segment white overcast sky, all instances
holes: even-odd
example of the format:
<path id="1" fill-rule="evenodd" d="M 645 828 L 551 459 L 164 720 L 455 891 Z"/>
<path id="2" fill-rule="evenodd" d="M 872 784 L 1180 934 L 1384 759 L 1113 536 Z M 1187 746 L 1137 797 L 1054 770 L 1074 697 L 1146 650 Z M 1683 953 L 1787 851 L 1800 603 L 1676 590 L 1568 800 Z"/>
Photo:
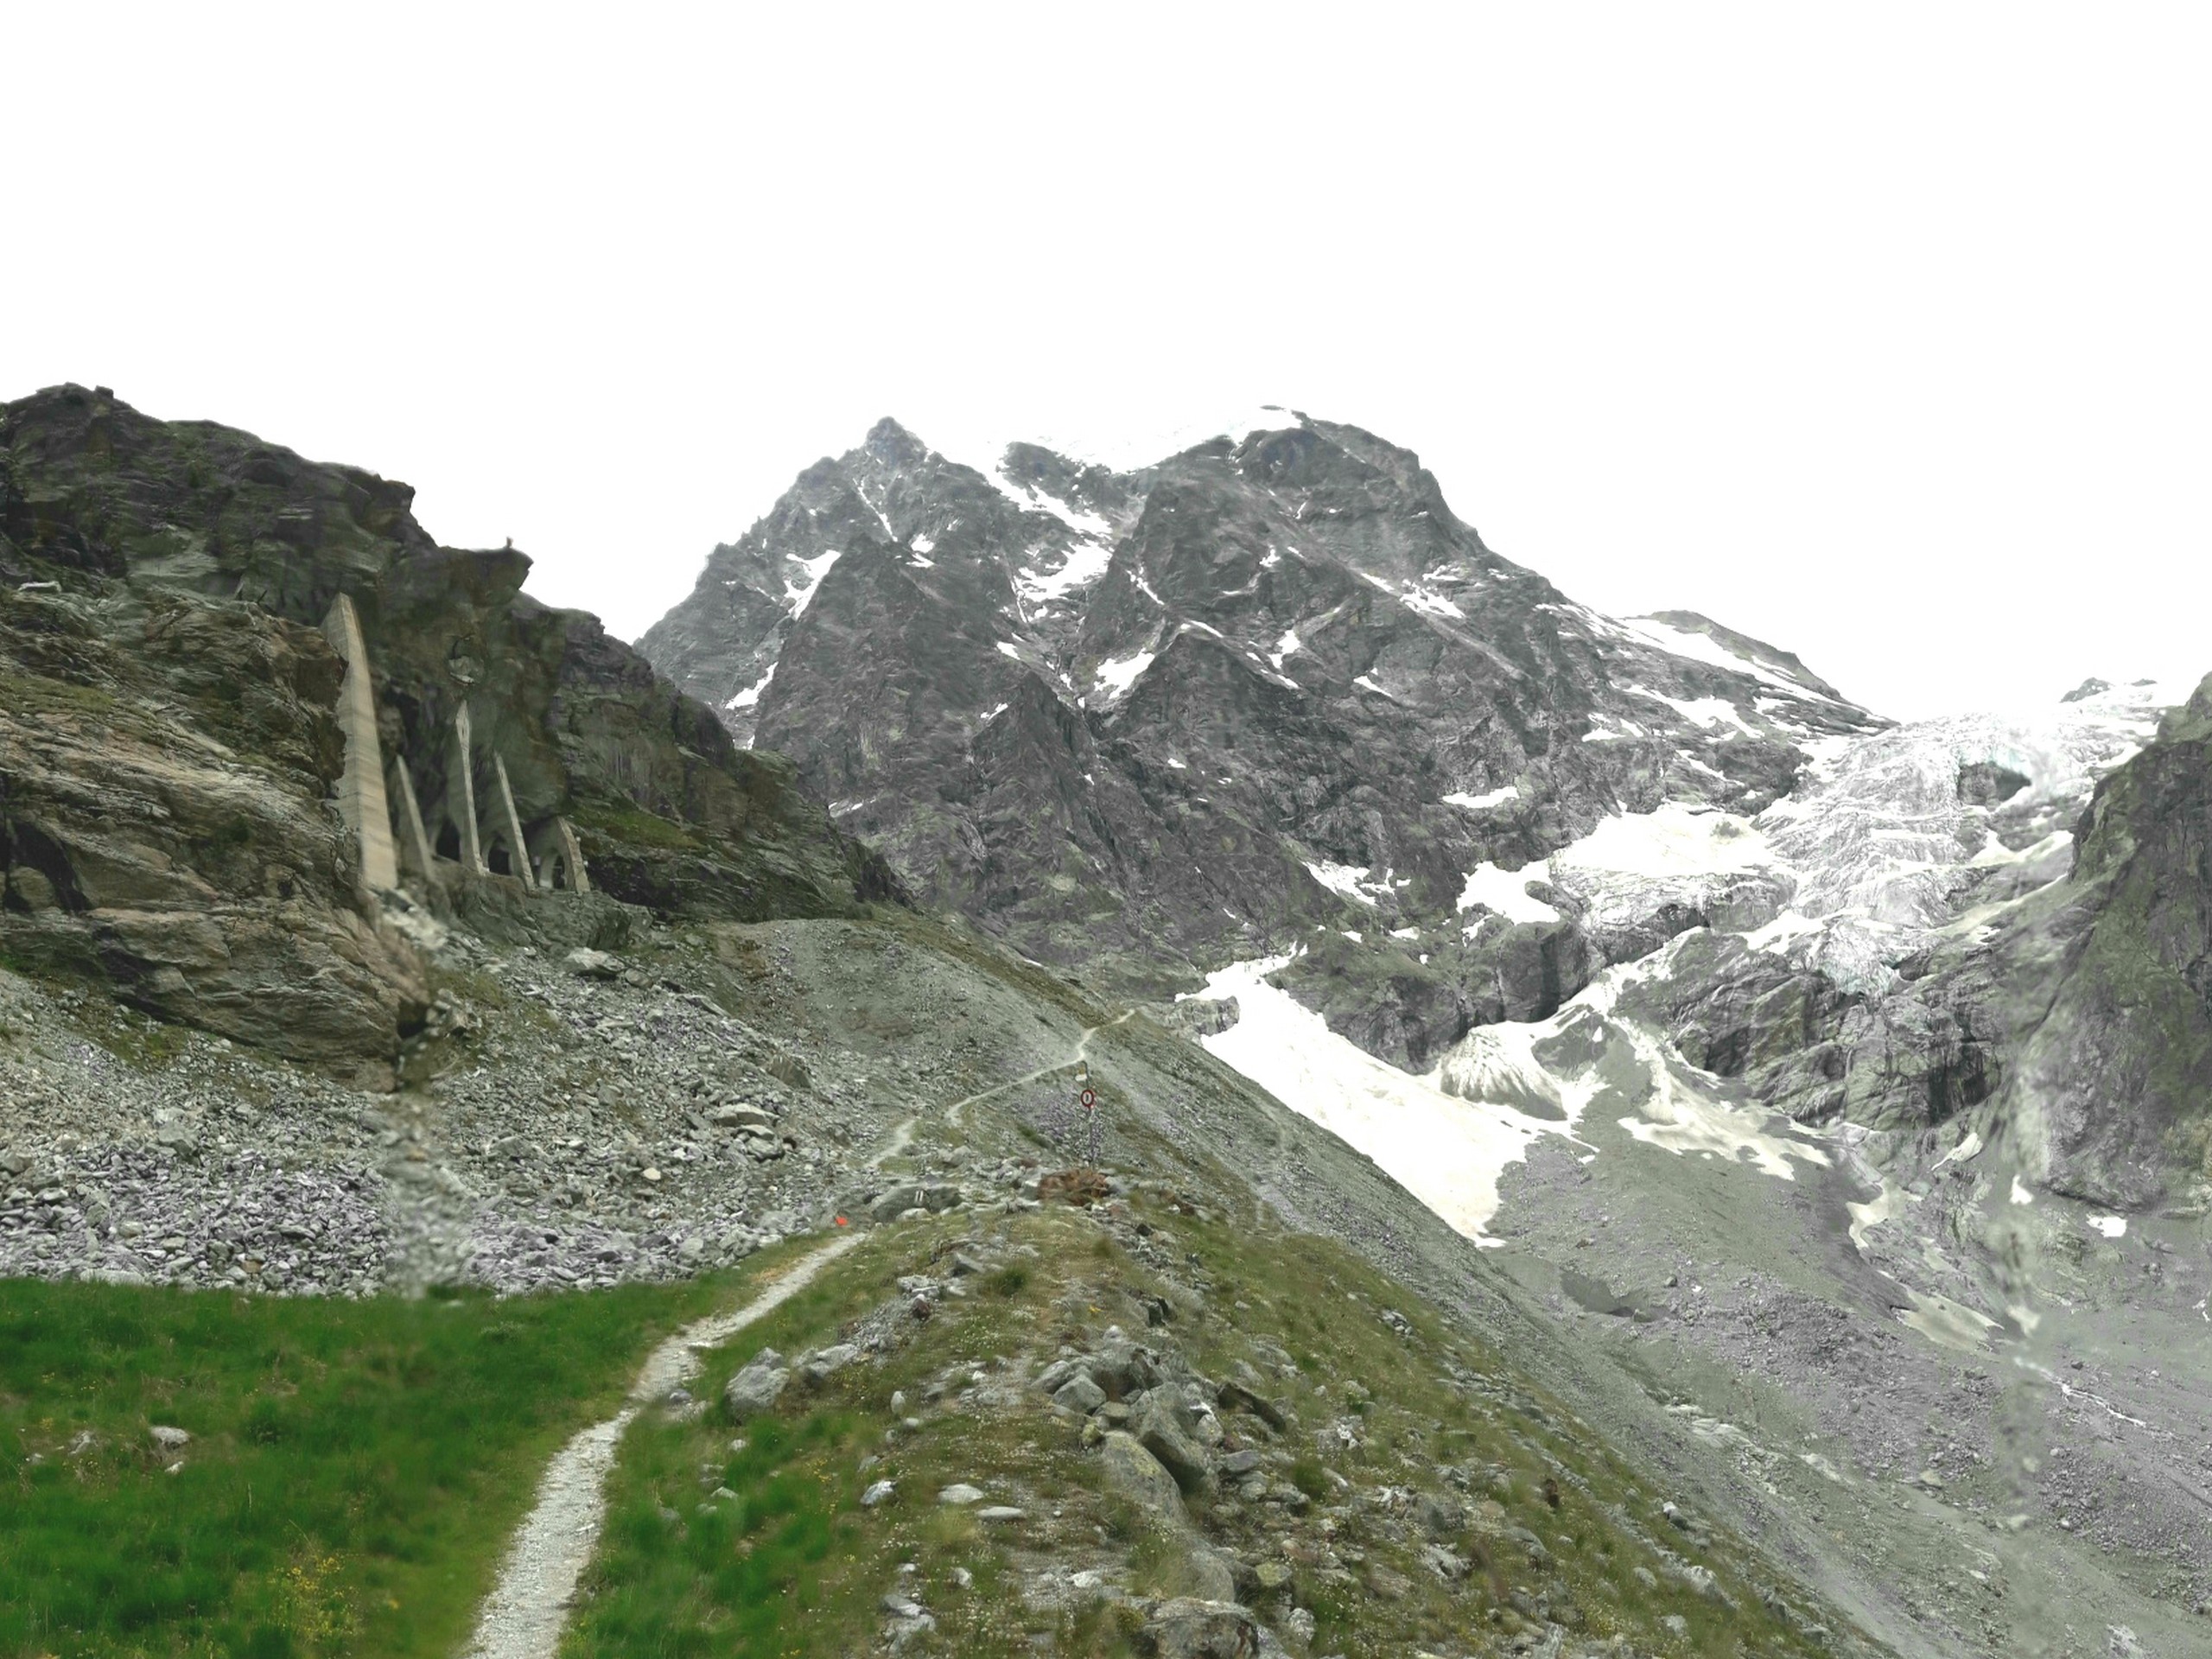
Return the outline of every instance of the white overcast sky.
<path id="1" fill-rule="evenodd" d="M 1325 6 L 550 7 L 11 8 L 3 45 L 9 146 L 0 277 L 0 399 L 63 380 L 106 385 L 150 414 L 212 418 L 414 483 L 419 517 L 442 542 L 524 547 L 542 598 L 594 609 L 633 639 L 816 457 L 849 448 L 884 413 L 963 458 L 1033 434 L 1124 438 L 1268 401 L 1360 424 L 1417 450 L 1491 546 L 1605 611 L 1690 607 L 1789 648 L 1859 699 L 1897 715 L 2053 697 L 2087 674 L 2194 679 L 2212 667 L 2212 9 L 2003 4 Z"/>

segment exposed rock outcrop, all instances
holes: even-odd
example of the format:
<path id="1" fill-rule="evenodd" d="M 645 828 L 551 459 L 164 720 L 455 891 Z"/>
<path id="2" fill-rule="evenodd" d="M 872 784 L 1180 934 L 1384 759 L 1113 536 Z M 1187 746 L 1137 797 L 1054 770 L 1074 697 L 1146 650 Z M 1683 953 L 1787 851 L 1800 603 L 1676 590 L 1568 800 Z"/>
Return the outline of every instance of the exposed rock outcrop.
<path id="1" fill-rule="evenodd" d="M 0 869 L 6 871 L 0 951 L 35 967 L 101 976 L 143 1006 L 305 1060 L 385 1076 L 426 1001 L 422 969 L 405 938 L 380 925 L 378 891 L 404 869 L 426 900 L 493 916 L 544 886 L 583 887 L 668 915 L 740 919 L 841 914 L 898 890 L 882 861 L 835 830 L 777 757 L 741 751 L 708 710 L 677 692 L 588 614 L 547 608 L 523 593 L 526 556 L 439 548 L 410 515 L 411 489 L 351 467 L 320 465 L 225 427 L 153 420 L 104 393 L 65 385 L 0 408 Z M 593 944 L 619 931 L 597 913 L 550 920 L 544 937 Z M 341 696 L 365 763 L 349 766 Z"/>
<path id="2" fill-rule="evenodd" d="M 1271 427 L 1205 443 L 1136 474 L 1116 474 L 1019 444 L 991 477 L 944 458 L 888 421 L 848 455 L 817 463 L 740 543 L 715 550 L 696 588 L 642 642 L 659 667 L 715 703 L 734 731 L 791 754 L 802 779 L 930 896 L 952 903 L 1040 961 L 1085 965 L 1155 993 L 1202 969 L 1306 941 L 1317 928 L 1432 931 L 1414 1012 L 1338 987 L 1324 1011 L 1393 1058 L 1432 1052 L 1473 1020 L 1547 1010 L 1604 961 L 1649 943 L 1631 926 L 1567 919 L 1550 935 L 1457 945 L 1467 874 L 1490 860 L 1516 868 L 1586 832 L 1604 814 L 1676 797 L 1754 811 L 1789 787 L 1812 737 L 1879 726 L 1786 654 L 1685 613 L 1632 626 L 1596 615 L 1484 546 L 1412 454 L 1356 429 L 1275 410 Z"/>

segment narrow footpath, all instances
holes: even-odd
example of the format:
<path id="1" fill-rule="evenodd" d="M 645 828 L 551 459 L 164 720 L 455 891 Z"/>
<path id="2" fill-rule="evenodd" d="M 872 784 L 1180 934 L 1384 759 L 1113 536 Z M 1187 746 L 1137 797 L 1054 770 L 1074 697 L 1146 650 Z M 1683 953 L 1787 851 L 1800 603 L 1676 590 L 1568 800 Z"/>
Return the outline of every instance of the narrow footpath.
<path id="1" fill-rule="evenodd" d="M 754 1300 L 696 1322 L 666 1338 L 651 1352 L 617 1414 L 576 1434 L 550 1465 L 531 1510 L 518 1530 L 495 1585 L 483 1605 L 467 1659 L 555 1659 L 578 1584 L 594 1548 L 605 1515 L 606 1485 L 622 1434 L 640 1408 L 661 1399 L 699 1370 L 698 1350 L 714 1347 L 780 1306 L 859 1240 L 848 1234 L 800 1258 Z"/>

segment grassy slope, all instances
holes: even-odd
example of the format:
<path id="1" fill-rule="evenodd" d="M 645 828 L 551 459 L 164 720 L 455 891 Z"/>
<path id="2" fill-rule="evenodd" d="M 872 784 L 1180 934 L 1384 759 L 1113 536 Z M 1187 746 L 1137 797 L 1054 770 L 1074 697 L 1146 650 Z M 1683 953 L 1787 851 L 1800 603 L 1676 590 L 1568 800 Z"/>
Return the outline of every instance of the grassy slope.
<path id="1" fill-rule="evenodd" d="M 1097 1598 L 1032 1610 L 1019 1592 L 1043 1561 L 1116 1571 L 1133 1595 L 1182 1593 L 1179 1553 L 1100 1487 L 1099 1465 L 1077 1428 L 1023 1380 L 1065 1342 L 1087 1347 L 1110 1324 L 1144 1332 L 1143 1295 L 1160 1292 L 1184 1308 L 1166 1332 L 1203 1373 L 1219 1377 L 1242 1359 L 1274 1377 L 1287 1350 L 1297 1369 L 1278 1389 L 1299 1418 L 1280 1438 L 1242 1414 L 1233 1427 L 1270 1456 L 1278 1493 L 1294 1484 L 1319 1501 L 1299 1505 L 1213 1503 L 1211 1538 L 1290 1581 L 1253 1595 L 1264 1618 L 1302 1605 L 1319 1619 L 1313 1651 L 1360 1655 L 1502 1646 L 1538 1595 L 1592 1638 L 1623 1632 L 1641 1649 L 1667 1654 L 1810 1654 L 1824 1650 L 1761 1605 L 1756 1558 L 1725 1535 L 1697 1547 L 1658 1518 L 1657 1500 L 1563 1412 L 1517 1387 L 1509 1364 L 1459 1336 L 1345 1249 L 1248 1217 L 1234 1224 L 1184 1217 L 1148 1198 L 1135 1211 L 1154 1230 L 1141 1261 L 1128 1231 L 1060 1208 L 987 1222 L 971 1246 L 1008 1263 L 924 1324 L 909 1321 L 881 1365 L 855 1364 L 810 1391 L 795 1381 L 773 1415 L 736 1429 L 716 1413 L 698 1422 L 641 1419 L 627 1435 L 613 1481 L 608 1532 L 564 1652 L 572 1657 L 837 1655 L 875 1644 L 887 1592 L 913 1595 L 940 1621 L 924 1650 L 1028 1656 L 1045 1631 L 1060 1653 L 1129 1654 L 1137 1618 Z M 947 1272 L 944 1252 L 969 1240 L 969 1221 L 951 1217 L 883 1235 L 708 1365 L 714 1387 L 764 1345 L 791 1356 L 834 1340 L 896 1298 L 899 1274 Z M 1478 1569 L 1455 1586 L 1421 1564 L 1422 1533 L 1388 1488 L 1446 1491 L 1445 1464 L 1467 1474 L 1468 1528 L 1446 1541 Z M 988 1527 L 934 1496 L 957 1480 L 1027 1511 L 1022 1522 Z M 1681 1582 L 1639 1533 L 1713 1570 L 1732 1606 Z M 1160 1262 L 1211 1283 L 1202 1311 Z M 868 1482 L 889 1478 L 899 1494 L 875 1510 L 858 1502 Z M 887 1402 L 897 1388 L 921 1427 L 898 1429 Z M 1550 1560 L 1535 1566 L 1515 1527 L 1544 1539 Z M 1408 1335 L 1381 1319 L 1383 1308 L 1403 1311 Z M 1338 1420 L 1355 1426 L 1356 1446 L 1334 1433 Z"/>
<path id="2" fill-rule="evenodd" d="M 738 1295 L 733 1274 L 679 1285 L 512 1299 L 287 1300 L 79 1284 L 0 1280 L 0 1655 L 429 1655 L 454 1651 L 546 1461 L 570 1433 L 614 1409 L 645 1347 L 676 1324 Z M 180 1426 L 195 1437 L 181 1453 L 162 1453 L 148 1433 L 151 1425 Z"/>

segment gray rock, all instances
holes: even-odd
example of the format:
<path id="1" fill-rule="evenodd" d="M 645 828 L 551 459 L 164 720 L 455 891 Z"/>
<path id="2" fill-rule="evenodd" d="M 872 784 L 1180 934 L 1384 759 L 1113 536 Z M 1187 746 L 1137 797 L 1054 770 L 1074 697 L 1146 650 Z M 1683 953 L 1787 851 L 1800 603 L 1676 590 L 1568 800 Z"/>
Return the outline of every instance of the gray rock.
<path id="1" fill-rule="evenodd" d="M 1036 1377 L 1036 1385 L 1046 1394 L 1054 1393 L 1070 1378 L 1084 1369 L 1085 1362 L 1080 1357 L 1069 1357 L 1058 1360 L 1045 1368 Z"/>
<path id="2" fill-rule="evenodd" d="M 1147 1395 L 1131 1424 L 1131 1432 L 1174 1480 L 1181 1491 L 1192 1494 L 1208 1489 L 1214 1481 L 1205 1448 L 1185 1429 L 1180 1411 L 1158 1391 Z"/>
<path id="3" fill-rule="evenodd" d="M 1087 1362 L 1084 1367 L 1110 1397 L 1119 1398 L 1153 1388 L 1160 1382 L 1160 1373 L 1151 1354 L 1117 1332 L 1111 1332 Z"/>
<path id="4" fill-rule="evenodd" d="M 765 1349 L 730 1379 L 724 1390 L 724 1401 L 734 1421 L 742 1421 L 772 1409 L 790 1381 L 791 1373 L 782 1357 L 772 1349 Z"/>
<path id="5" fill-rule="evenodd" d="M 1090 1376 L 1078 1371 L 1055 1390 L 1052 1396 L 1055 1403 L 1083 1414 L 1087 1414 L 1106 1402 L 1107 1395 Z"/>
<path id="6" fill-rule="evenodd" d="M 568 953 L 563 961 L 569 971 L 581 976 L 602 981 L 619 980 L 626 967 L 619 957 L 604 951 L 588 948 L 579 948 Z"/>
<path id="7" fill-rule="evenodd" d="M 1423 1564 L 1448 1582 L 1457 1582 L 1467 1577 L 1471 1569 L 1469 1561 L 1439 1544 L 1432 1542 L 1422 1546 L 1419 1555 Z"/>
<path id="8" fill-rule="evenodd" d="M 150 1427 L 149 1433 L 157 1446 L 165 1450 L 172 1451 L 182 1448 L 194 1439 L 190 1433 L 179 1427 L 170 1426 L 156 1425 Z"/>
<path id="9" fill-rule="evenodd" d="M 985 1495 L 982 1490 L 968 1483 L 957 1483 L 943 1488 L 938 1494 L 938 1503 L 950 1506 L 966 1506 L 978 1503 Z"/>
<path id="10" fill-rule="evenodd" d="M 1217 1400 L 1218 1408 L 1226 1410 L 1241 1410 L 1249 1413 L 1278 1431 L 1287 1427 L 1290 1416 L 1286 1409 L 1249 1387 L 1232 1382 L 1222 1385 Z"/>
<path id="11" fill-rule="evenodd" d="M 1160 1462 L 1135 1435 L 1118 1430 L 1106 1432 L 1101 1445 L 1102 1471 L 1106 1485 L 1161 1522 L 1181 1530 L 1188 1525 L 1188 1516 L 1183 1506 L 1181 1487 Z"/>
<path id="12" fill-rule="evenodd" d="M 958 1187 L 942 1183 L 906 1183 L 893 1187 L 879 1196 L 869 1208 L 870 1216 L 878 1222 L 887 1222 L 915 1209 L 939 1211 L 955 1207 L 961 1200 Z"/>
<path id="13" fill-rule="evenodd" d="M 800 1360 L 798 1365 L 798 1373 L 810 1384 L 817 1385 L 832 1375 L 859 1359 L 863 1351 L 857 1344 L 839 1344 L 816 1351 Z"/>
<path id="14" fill-rule="evenodd" d="M 1257 1624 L 1249 1611 L 1234 1602 L 1185 1597 L 1163 1601 L 1154 1609 L 1141 1631 L 1141 1645 L 1158 1659 L 1256 1659 L 1260 1648 Z"/>
<path id="15" fill-rule="evenodd" d="M 1425 1532 L 1433 1538 L 1446 1538 L 1462 1530 L 1466 1523 L 1465 1512 L 1460 1503 L 1437 1494 L 1425 1492 L 1417 1500 L 1414 1506 L 1415 1518 Z"/>
<path id="16" fill-rule="evenodd" d="M 888 1501 L 895 1495 L 896 1484 L 890 1479 L 880 1479 L 872 1484 L 864 1491 L 861 1500 L 863 1507 L 874 1508 Z"/>

